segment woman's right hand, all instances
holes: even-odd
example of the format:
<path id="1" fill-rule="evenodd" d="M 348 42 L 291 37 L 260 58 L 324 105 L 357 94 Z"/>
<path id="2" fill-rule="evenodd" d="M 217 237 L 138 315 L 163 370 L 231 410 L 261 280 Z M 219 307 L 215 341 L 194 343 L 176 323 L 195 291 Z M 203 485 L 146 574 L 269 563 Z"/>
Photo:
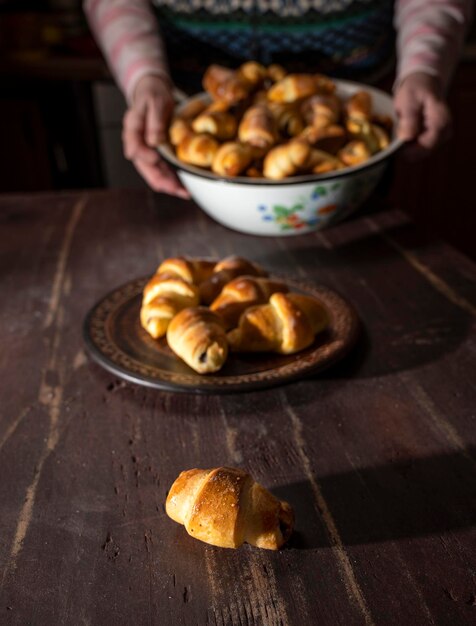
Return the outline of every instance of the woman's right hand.
<path id="1" fill-rule="evenodd" d="M 168 125 L 174 106 L 170 83 L 159 75 L 146 75 L 140 79 L 134 91 L 131 105 L 124 116 L 122 138 L 125 157 L 132 161 L 137 170 L 153 190 L 170 194 L 183 198 L 190 198 L 189 194 L 181 184 L 173 172 L 161 158 L 156 148 L 158 144 L 166 139 Z"/>

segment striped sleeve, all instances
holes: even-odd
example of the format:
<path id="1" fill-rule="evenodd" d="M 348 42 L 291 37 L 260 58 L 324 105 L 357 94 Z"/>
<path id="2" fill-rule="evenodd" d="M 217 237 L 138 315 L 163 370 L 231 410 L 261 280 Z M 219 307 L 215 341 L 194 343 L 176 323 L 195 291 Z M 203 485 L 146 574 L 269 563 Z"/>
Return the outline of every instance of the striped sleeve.
<path id="1" fill-rule="evenodd" d="M 443 89 L 447 87 L 460 55 L 465 36 L 471 20 L 473 4 L 473 0 L 397 0 L 395 4 L 395 11 L 394 22 L 397 33 L 397 84 L 410 74 L 417 71 L 426 73 L 440 78 Z"/>
<path id="2" fill-rule="evenodd" d="M 169 75 L 164 48 L 160 38 L 156 19 L 148 0 L 85 0 L 83 6 L 91 29 L 118 84 L 126 98 L 130 103 L 136 85 L 144 75 L 151 74 L 163 76 L 168 79 Z"/>

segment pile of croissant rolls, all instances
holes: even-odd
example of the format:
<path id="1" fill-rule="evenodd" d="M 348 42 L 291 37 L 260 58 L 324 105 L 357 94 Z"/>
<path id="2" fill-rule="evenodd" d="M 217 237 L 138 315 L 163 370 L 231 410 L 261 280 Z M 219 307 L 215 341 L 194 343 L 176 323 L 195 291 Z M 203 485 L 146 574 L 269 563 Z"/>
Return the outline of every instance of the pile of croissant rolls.
<path id="1" fill-rule="evenodd" d="M 317 298 L 290 291 L 286 283 L 269 277 L 266 271 L 255 263 L 237 256 L 230 256 L 219 261 L 182 257 L 165 259 L 159 266 L 155 274 L 144 287 L 140 315 L 141 325 L 155 340 L 165 336 L 170 349 L 199 374 L 216 373 L 225 363 L 229 352 L 274 352 L 282 354 L 291 354 L 301 351 L 312 344 L 317 334 L 326 328 L 329 322 L 326 310 Z"/>
<path id="2" fill-rule="evenodd" d="M 283 67 L 276 65 L 264 66 L 251 60 L 234 70 L 217 65 L 210 65 L 203 76 L 203 86 L 212 102 L 195 99 L 184 105 L 172 120 L 169 130 L 169 138 L 179 160 L 226 177 L 244 176 L 277 180 L 304 174 L 323 174 L 362 163 L 389 145 L 393 122 L 391 118 L 374 113 L 371 93 L 362 89 L 345 101 L 337 95 L 335 82 L 322 74 L 287 74 Z"/>

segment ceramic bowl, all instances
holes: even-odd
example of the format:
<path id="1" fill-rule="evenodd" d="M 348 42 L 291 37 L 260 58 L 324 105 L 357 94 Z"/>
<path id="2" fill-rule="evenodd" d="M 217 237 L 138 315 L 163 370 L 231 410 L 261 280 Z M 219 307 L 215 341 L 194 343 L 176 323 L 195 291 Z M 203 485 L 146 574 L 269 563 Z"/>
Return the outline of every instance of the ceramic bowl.
<path id="1" fill-rule="evenodd" d="M 176 171 L 179 178 L 194 200 L 210 217 L 227 227 L 247 234 L 269 236 L 295 235 L 325 228 L 345 218 L 362 206 L 376 186 L 388 164 L 390 158 L 403 143 L 394 137 L 388 147 L 370 158 L 365 163 L 322 175 L 305 175 L 292 177 L 279 181 L 242 177 L 226 178 L 179 161 L 169 143 L 159 146 L 159 153 Z M 336 80 L 337 94 L 345 100 L 357 91 L 364 89 L 372 93 L 374 112 L 391 116 L 396 122 L 391 96 L 378 89 L 349 81 Z M 177 111 L 193 99 L 208 99 L 208 95 L 201 93 L 178 104 Z"/>

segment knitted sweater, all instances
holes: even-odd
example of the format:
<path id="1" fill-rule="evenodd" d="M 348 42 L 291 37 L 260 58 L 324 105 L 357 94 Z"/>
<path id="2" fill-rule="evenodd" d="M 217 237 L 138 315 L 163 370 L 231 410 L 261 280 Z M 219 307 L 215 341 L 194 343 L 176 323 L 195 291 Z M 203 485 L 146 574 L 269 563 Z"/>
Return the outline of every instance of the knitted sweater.
<path id="1" fill-rule="evenodd" d="M 147 0 L 85 0 L 84 8 L 92 29 L 118 84 L 129 101 L 140 78 L 147 74 L 168 75 L 166 42 L 169 55 L 190 53 L 208 47 L 212 55 L 242 62 L 252 58 L 267 63 L 281 61 L 285 66 L 287 58 L 308 58 L 316 71 L 359 78 L 367 71 L 372 75 L 387 62 L 395 48 L 397 57 L 396 78 L 397 83 L 413 72 L 420 71 L 439 77 L 443 88 L 447 86 L 459 55 L 472 11 L 472 0 L 287 0 L 154 0 L 155 7 Z"/>

